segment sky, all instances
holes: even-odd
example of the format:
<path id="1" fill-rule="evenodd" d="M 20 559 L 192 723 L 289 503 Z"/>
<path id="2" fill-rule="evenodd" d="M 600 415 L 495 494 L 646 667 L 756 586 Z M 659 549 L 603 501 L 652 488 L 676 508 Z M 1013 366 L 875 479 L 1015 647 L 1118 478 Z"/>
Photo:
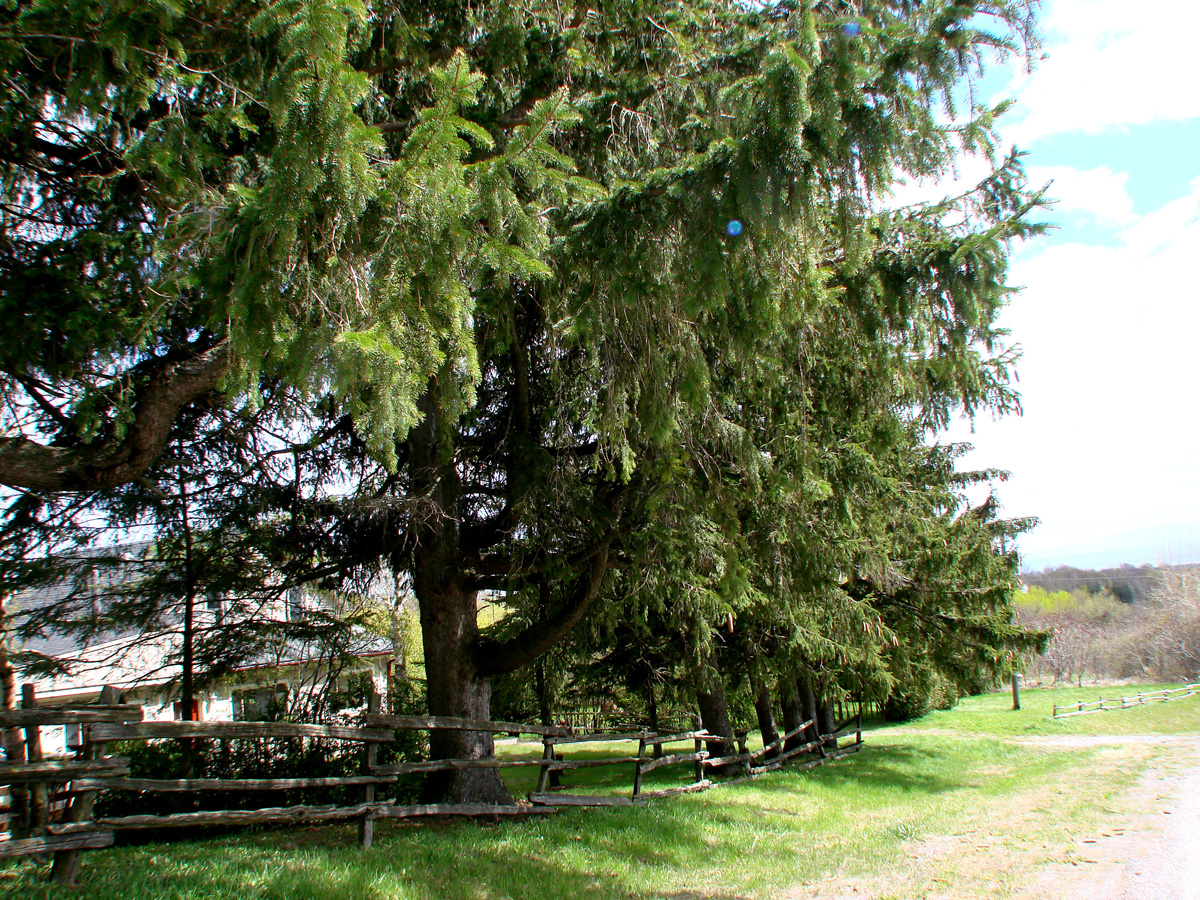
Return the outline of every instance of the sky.
<path id="1" fill-rule="evenodd" d="M 1007 469 L 1012 477 L 994 486 L 1004 516 L 1036 516 L 1040 524 L 1019 540 L 1025 570 L 1065 564 L 1087 567 L 1200 560 L 1200 175 L 1200 85 L 1194 35 L 1200 28 L 1200 1 L 1160 0 L 1148 8 L 1122 0 L 1043 0 L 1040 15 L 1044 56 L 1030 74 L 1018 65 L 990 72 L 980 88 L 995 100 L 1013 97 L 1015 105 L 999 126 L 1004 143 L 1025 151 L 1028 176 L 1058 202 L 1044 217 L 1058 226 L 1051 234 L 1013 249 L 1010 282 L 1022 287 L 1000 320 L 1024 352 L 1017 368 L 1024 415 L 959 424 L 946 437 L 975 444 L 965 467 Z"/>

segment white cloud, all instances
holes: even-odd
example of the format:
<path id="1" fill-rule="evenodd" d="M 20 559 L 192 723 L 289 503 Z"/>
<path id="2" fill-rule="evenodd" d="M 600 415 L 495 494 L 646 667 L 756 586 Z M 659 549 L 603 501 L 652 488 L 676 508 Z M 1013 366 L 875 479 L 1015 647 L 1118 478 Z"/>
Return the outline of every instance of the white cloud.
<path id="1" fill-rule="evenodd" d="M 1149 7 L 1121 0 L 1052 0 L 1043 21 L 1046 58 L 1039 63 L 1032 75 L 1019 72 L 1002 94 L 1018 98 L 1014 122 L 1004 128 L 1005 139 L 1023 147 L 1044 136 L 1074 131 L 1094 133 L 1113 128 L 1200 116 L 1200 91 L 1196 87 L 1195 36 L 1200 27 L 1200 5 L 1193 0 L 1160 0 Z"/>
<path id="2" fill-rule="evenodd" d="M 890 196 L 883 199 L 880 205 L 886 208 L 895 209 L 925 203 L 932 204 L 964 193 L 974 188 L 992 173 L 994 167 L 985 157 L 974 155 L 963 155 L 956 161 L 954 171 L 948 172 L 942 177 L 926 179 L 901 179 L 891 186 Z"/>
<path id="3" fill-rule="evenodd" d="M 1026 351 L 1019 367 L 1025 417 L 979 422 L 977 435 L 954 434 L 978 445 L 966 465 L 1011 469 L 1013 480 L 998 488 L 1006 515 L 1037 515 L 1044 524 L 1021 541 L 1024 552 L 1040 562 L 1083 557 L 1087 553 L 1129 554 L 1151 559 L 1154 547 L 1200 541 L 1200 280 L 1195 276 L 1200 247 L 1200 177 L 1187 195 L 1127 224 L 1118 247 L 1060 244 L 1022 254 L 1013 263 L 1012 281 L 1027 286 L 1013 301 L 1003 320 Z"/>
<path id="4" fill-rule="evenodd" d="M 1129 177 L 1127 173 L 1116 173 L 1105 167 L 1087 170 L 1080 170 L 1065 166 L 1028 167 L 1027 173 L 1030 183 L 1036 186 L 1053 181 L 1047 196 L 1056 202 L 1055 213 L 1078 212 L 1087 215 L 1103 226 L 1128 226 L 1136 221 L 1132 201 L 1126 187 Z"/>

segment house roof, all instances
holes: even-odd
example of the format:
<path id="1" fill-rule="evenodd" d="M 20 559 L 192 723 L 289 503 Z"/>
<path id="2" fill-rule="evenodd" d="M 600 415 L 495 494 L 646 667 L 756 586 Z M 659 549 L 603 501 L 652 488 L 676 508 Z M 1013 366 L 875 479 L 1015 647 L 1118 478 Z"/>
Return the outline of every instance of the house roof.
<path id="1" fill-rule="evenodd" d="M 36 613 L 46 614 L 47 630 L 22 642 L 18 650 L 60 662 L 80 675 L 88 671 L 106 671 L 119 682 L 162 683 L 175 676 L 176 666 L 166 666 L 164 661 L 176 650 L 182 637 L 171 628 L 171 615 L 165 616 L 163 629 L 147 633 L 135 628 L 101 630 L 90 634 L 86 641 L 80 629 L 54 629 L 56 618 L 64 624 L 73 619 L 86 621 L 90 605 L 111 601 L 121 587 L 129 584 L 149 561 L 151 541 L 113 547 L 89 549 L 71 554 L 65 561 L 75 571 L 48 585 L 18 593 L 10 603 L 18 625 Z M 330 657 L 330 648 L 319 641 L 292 637 L 262 651 L 233 670 L 243 673 L 261 668 L 311 664 Z M 390 641 L 361 629 L 355 629 L 345 650 L 352 656 L 384 656 L 394 652 Z M 206 608 L 201 613 L 204 629 L 238 628 L 236 619 L 220 624 Z M 279 597 L 277 611 L 282 622 L 294 615 L 286 597 Z M 127 564 L 88 566 L 89 560 L 124 560 Z M 315 594 L 309 594 L 308 609 L 322 605 Z M 27 658 L 25 666 L 35 661 Z"/>

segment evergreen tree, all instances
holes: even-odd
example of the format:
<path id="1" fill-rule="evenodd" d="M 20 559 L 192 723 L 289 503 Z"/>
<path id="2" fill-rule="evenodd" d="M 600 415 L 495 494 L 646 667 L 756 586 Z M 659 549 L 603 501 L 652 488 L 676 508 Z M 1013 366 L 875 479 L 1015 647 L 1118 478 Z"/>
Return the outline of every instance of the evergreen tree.
<path id="1" fill-rule="evenodd" d="M 1013 408 L 1008 355 L 994 321 L 1004 301 L 1007 242 L 1033 233 L 1018 158 L 1004 159 L 977 189 L 939 204 L 882 212 L 879 201 L 897 178 L 945 174 L 961 152 L 993 153 L 990 109 L 955 109 L 956 88 L 990 50 L 1015 51 L 1031 30 L 1030 7 L 1019 0 L 823 0 L 758 7 L 720 2 L 545 5 L 291 2 L 270 5 L 146 4 L 135 13 L 81 2 L 32 2 L 3 13 L 2 51 L 12 98 L 5 106 L 3 309 L 21 338 L 0 362 L 10 435 L 0 443 L 0 482 L 34 490 L 104 489 L 146 473 L 183 405 L 221 383 L 233 403 L 270 404 L 270 384 L 291 385 L 279 415 L 319 399 L 330 416 L 355 423 L 342 445 L 359 487 L 357 502 L 294 502 L 290 515 L 332 517 L 328 538 L 306 533 L 309 570 L 387 567 L 410 575 L 420 605 L 431 713 L 486 718 L 492 676 L 527 665 L 567 635 L 615 584 L 614 569 L 658 558 L 683 614 L 702 624 L 688 652 L 706 660 L 715 615 L 777 605 L 813 669 L 858 644 L 838 636 L 873 617 L 844 585 L 852 579 L 891 587 L 898 543 L 929 512 L 901 504 L 919 437 L 955 412 Z M 523 627 L 501 636 L 478 634 L 477 595 L 504 589 Z M 437 790 L 455 799 L 507 799 L 496 771 L 455 772 Z M 475 757 L 492 752 L 490 734 L 435 731 L 433 755 Z M 28 312 L 24 299 L 36 291 L 57 301 Z"/>

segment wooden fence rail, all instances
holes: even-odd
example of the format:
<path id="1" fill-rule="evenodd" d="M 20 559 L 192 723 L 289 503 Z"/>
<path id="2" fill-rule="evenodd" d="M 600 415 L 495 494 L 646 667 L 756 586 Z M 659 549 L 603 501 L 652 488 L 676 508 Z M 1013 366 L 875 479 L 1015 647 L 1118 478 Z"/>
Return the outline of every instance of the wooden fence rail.
<path id="1" fill-rule="evenodd" d="M 24 709 L 0 712 L 0 728 L 25 729 L 24 759 L 0 763 L 0 783 L 39 797 L 60 796 L 70 799 L 56 820 L 44 809 L 30 837 L 0 842 L 0 857 L 53 854 L 52 882 L 75 883 L 81 851 L 113 845 L 116 831 L 223 825 L 286 824 L 359 820 L 361 845 L 371 846 L 374 820 L 431 816 L 521 816 L 551 813 L 560 807 L 629 805 L 745 780 L 777 769 L 803 752 L 811 755 L 804 768 L 856 750 L 862 745 L 861 717 L 852 718 L 834 731 L 787 750 L 785 746 L 814 725 L 810 720 L 757 751 L 748 751 L 744 732 L 734 736 L 739 752 L 714 758 L 704 745 L 728 740 L 699 729 L 663 735 L 644 730 L 615 733 L 578 734 L 565 727 L 426 716 L 381 715 L 378 696 L 372 696 L 359 727 L 279 722 L 245 722 L 145 721 L 141 708 L 110 703 L 78 709 L 36 708 L 36 700 L 29 691 Z M 165 739 L 260 740 L 321 739 L 361 744 L 363 763 L 358 776 L 262 778 L 132 778 L 128 758 L 106 755 L 111 742 L 156 741 Z M 396 783 L 404 774 L 481 768 L 502 769 L 537 767 L 537 784 L 525 803 L 511 806 L 480 804 L 402 805 L 376 797 L 379 789 Z M 98 791 L 177 792 L 274 792 L 335 787 L 361 789 L 361 802 L 344 805 L 299 805 L 94 817 L 93 810 Z M 450 729 L 532 736 L 542 744 L 541 758 L 449 759 L 379 763 L 378 748 L 396 740 L 397 731 Z M 632 766 L 633 785 L 630 796 L 604 796 L 550 792 L 554 773 L 605 766 Z M 65 723 L 83 728 L 83 746 L 76 758 L 42 758 L 40 728 Z M 587 743 L 636 743 L 636 751 L 594 759 L 566 759 L 560 751 Z M 692 777 L 685 784 L 644 791 L 643 776 L 664 768 L 688 765 Z M 838 750 L 839 740 L 852 734 L 856 741 Z M 690 743 L 686 750 L 668 745 Z"/>
<path id="2" fill-rule="evenodd" d="M 1150 692 L 1137 692 L 1135 697 L 1102 698 L 1096 701 L 1081 702 L 1061 706 L 1054 704 L 1052 718 L 1062 718 L 1137 707 L 1153 701 L 1167 702 L 1172 699 L 1195 695 L 1200 689 L 1200 683 L 1193 683 L 1177 689 L 1167 689 Z"/>

